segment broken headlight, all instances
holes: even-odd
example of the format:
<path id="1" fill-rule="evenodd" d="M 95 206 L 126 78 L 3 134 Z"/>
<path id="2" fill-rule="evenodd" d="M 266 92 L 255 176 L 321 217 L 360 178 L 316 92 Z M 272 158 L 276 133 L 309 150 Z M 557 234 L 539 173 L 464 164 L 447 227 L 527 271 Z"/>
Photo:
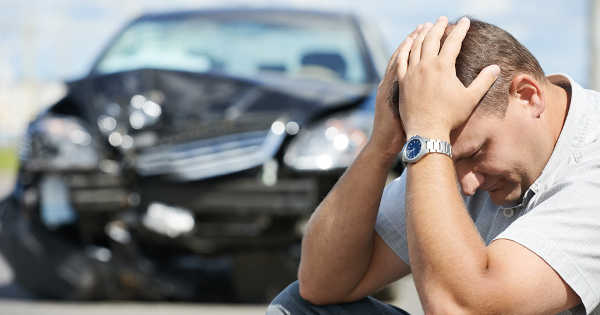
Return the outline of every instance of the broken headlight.
<path id="1" fill-rule="evenodd" d="M 61 116 L 45 116 L 33 122 L 29 127 L 21 145 L 20 154 L 20 159 L 23 166 L 29 170 L 40 171 L 86 170 L 96 168 L 99 160 L 98 152 L 93 138 L 83 123 L 73 117 Z"/>
<path id="2" fill-rule="evenodd" d="M 340 114 L 333 116 L 318 124 L 302 131 L 292 140 L 284 157 L 284 161 L 288 166 L 297 170 L 309 171 L 314 170 L 328 170 L 348 167 L 366 143 L 368 139 L 371 129 L 373 116 L 371 112 L 363 111 L 354 111 L 350 113 Z"/>

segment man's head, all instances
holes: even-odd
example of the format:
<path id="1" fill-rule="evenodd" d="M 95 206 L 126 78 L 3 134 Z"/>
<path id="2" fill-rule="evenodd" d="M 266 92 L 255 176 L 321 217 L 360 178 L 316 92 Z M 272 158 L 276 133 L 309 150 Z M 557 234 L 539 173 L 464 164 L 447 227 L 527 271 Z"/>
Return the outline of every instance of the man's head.
<path id="1" fill-rule="evenodd" d="M 460 128 L 452 132 L 452 139 L 457 175 L 464 193 L 469 195 L 480 189 L 488 191 L 495 204 L 503 204 L 519 200 L 527 189 L 539 175 L 547 162 L 562 126 L 562 118 L 557 113 L 556 109 L 549 109 L 550 103 L 554 104 L 563 95 L 546 78 L 542 69 L 535 57 L 509 33 L 493 25 L 475 20 L 471 20 L 470 28 L 462 44 L 461 50 L 456 62 L 456 72 L 459 79 L 465 86 L 469 85 L 485 67 L 495 63 L 501 67 L 501 74 L 481 101 L 467 122 Z M 560 118 L 560 126 L 555 126 Z M 453 27 L 449 26 L 446 33 Z"/>
<path id="2" fill-rule="evenodd" d="M 520 43 L 510 34 L 497 26 L 477 20 L 471 19 L 470 26 L 462 45 L 460 53 L 456 61 L 456 72 L 459 79 L 465 86 L 469 85 L 486 66 L 493 64 L 500 66 L 501 74 L 481 101 L 479 107 L 483 110 L 503 116 L 508 104 L 508 98 L 511 88 L 512 79 L 519 73 L 530 75 L 540 81 L 545 81 L 545 74 L 536 58 Z M 446 31 L 447 35 L 453 26 L 449 26 Z"/>

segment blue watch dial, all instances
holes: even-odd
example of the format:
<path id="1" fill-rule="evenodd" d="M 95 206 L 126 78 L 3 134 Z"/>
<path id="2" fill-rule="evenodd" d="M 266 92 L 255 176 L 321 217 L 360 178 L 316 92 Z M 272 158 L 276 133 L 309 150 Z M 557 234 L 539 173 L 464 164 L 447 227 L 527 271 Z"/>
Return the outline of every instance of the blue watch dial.
<path id="1" fill-rule="evenodd" d="M 409 142 L 406 149 L 406 155 L 408 159 L 413 159 L 418 155 L 421 150 L 421 141 L 418 139 L 413 139 L 409 141 Z"/>

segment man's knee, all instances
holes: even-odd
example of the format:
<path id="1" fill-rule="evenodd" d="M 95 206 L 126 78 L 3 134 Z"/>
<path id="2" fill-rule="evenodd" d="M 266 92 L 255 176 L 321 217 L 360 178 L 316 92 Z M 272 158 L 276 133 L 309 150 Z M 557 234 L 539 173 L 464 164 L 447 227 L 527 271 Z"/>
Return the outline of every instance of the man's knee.
<path id="1" fill-rule="evenodd" d="M 306 306 L 307 302 L 300 296 L 299 285 L 297 281 L 295 281 L 283 290 L 270 304 L 267 309 L 266 315 L 281 315 L 300 314 L 305 313 L 307 305 Z"/>
<path id="2" fill-rule="evenodd" d="M 390 305 L 369 297 L 360 300 L 355 302 L 341 304 L 323 305 L 314 305 L 303 298 L 300 294 L 298 281 L 296 281 L 283 290 L 271 303 L 267 309 L 266 315 L 288 315 L 311 314 L 318 314 L 322 315 L 333 314 L 374 314 L 397 315 L 409 315 L 406 312 L 394 306 Z"/>

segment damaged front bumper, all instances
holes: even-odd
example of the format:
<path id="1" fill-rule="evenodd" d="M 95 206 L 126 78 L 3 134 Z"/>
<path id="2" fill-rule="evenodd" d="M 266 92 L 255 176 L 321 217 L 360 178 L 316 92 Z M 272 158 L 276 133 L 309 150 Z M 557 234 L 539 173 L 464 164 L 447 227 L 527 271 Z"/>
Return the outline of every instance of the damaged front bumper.
<path id="1" fill-rule="evenodd" d="M 85 244 L 64 238 L 63 234 L 49 230 L 34 217 L 24 211 L 14 194 L 0 202 L 0 249 L 13 270 L 16 282 L 37 295 L 52 298 L 75 300 L 115 299 L 120 300 L 138 299 L 153 300 L 263 302 L 293 280 L 299 256 L 299 244 L 276 250 L 259 250 L 211 256 L 184 254 L 166 255 L 161 259 L 147 256 L 139 246 L 133 243 L 126 244 L 114 242 L 101 246 Z"/>

